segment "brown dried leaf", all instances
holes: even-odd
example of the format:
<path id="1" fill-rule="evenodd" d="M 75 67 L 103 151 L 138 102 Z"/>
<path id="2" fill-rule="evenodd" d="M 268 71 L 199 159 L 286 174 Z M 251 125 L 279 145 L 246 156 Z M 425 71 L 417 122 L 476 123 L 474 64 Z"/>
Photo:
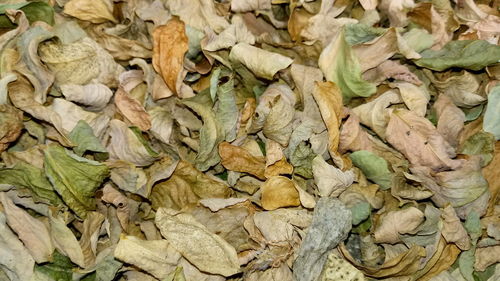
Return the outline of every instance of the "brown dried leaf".
<path id="1" fill-rule="evenodd" d="M 407 157 L 411 164 L 418 166 L 427 166 L 434 170 L 449 169 L 456 169 L 462 165 L 462 161 L 451 159 L 455 156 L 455 152 L 448 142 L 441 136 L 429 120 L 419 116 L 412 112 L 407 110 L 394 110 L 390 116 L 390 120 L 387 127 L 386 133 L 388 142 Z"/>
<path id="2" fill-rule="evenodd" d="M 11 142 L 15 141 L 19 137 L 24 126 L 23 125 L 22 120 L 23 116 L 22 112 L 18 110 L 14 107 L 7 104 L 0 104 L 0 153 L 6 150 Z"/>
<path id="3" fill-rule="evenodd" d="M 188 49 L 188 38 L 185 32 L 185 23 L 176 17 L 174 17 L 164 25 L 156 27 L 153 32 L 153 39 L 154 43 L 153 50 L 153 68 L 160 74 L 170 90 L 179 95 L 182 82 L 183 66 L 184 56 Z"/>
<path id="4" fill-rule="evenodd" d="M 262 207 L 267 210 L 274 210 L 282 207 L 299 206 L 300 204 L 299 192 L 296 190 L 295 185 L 291 180 L 285 177 L 281 176 L 276 176 L 268 179 L 261 187 L 262 194 L 261 201 Z"/>
<path id="5" fill-rule="evenodd" d="M 151 127 L 151 118 L 142 105 L 137 100 L 132 97 L 121 87 L 119 87 L 115 94 L 114 100 L 115 104 L 120 112 L 124 115 L 127 120 L 135 126 L 137 126 L 140 130 L 145 131 L 149 130 Z"/>
<path id="6" fill-rule="evenodd" d="M 340 157 L 338 150 L 340 137 L 339 129 L 343 113 L 343 109 L 342 94 L 340 89 L 334 82 L 315 82 L 315 87 L 313 92 L 313 96 L 317 103 L 321 113 L 321 115 L 328 131 L 328 150 L 331 156 L 339 167 L 343 168 L 344 164 Z"/>
<path id="7" fill-rule="evenodd" d="M 237 146 L 232 145 L 226 142 L 224 142 L 219 145 L 219 154 L 222 160 L 221 162 L 223 166 L 227 169 L 232 171 L 243 172 L 251 174 L 261 179 L 265 179 L 265 170 L 266 166 L 265 161 L 265 157 L 259 156 L 254 156 L 245 149 Z"/>
<path id="8" fill-rule="evenodd" d="M 450 243 L 454 243 L 462 250 L 467 250 L 471 247 L 471 242 L 468 234 L 461 222 L 452 206 L 448 205 L 447 207 L 443 209 L 441 216 L 443 220 L 443 225 L 442 234 L 446 241 Z"/>
<path id="9" fill-rule="evenodd" d="M 389 243 L 393 244 L 400 241 L 400 234 L 410 233 L 424 221 L 424 214 L 418 209 L 414 207 L 410 207 L 408 208 L 396 211 L 391 211 L 381 218 L 380 225 L 375 229 L 374 236 L 376 243 Z"/>

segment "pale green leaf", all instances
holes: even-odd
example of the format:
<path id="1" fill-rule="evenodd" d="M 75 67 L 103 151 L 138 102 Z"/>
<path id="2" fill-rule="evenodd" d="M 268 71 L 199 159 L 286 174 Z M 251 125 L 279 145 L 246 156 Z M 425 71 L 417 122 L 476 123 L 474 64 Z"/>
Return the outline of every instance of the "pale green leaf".
<path id="1" fill-rule="evenodd" d="M 88 211 L 95 209 L 94 194 L 95 190 L 100 186 L 104 179 L 108 177 L 109 171 L 107 166 L 95 161 L 80 157 L 66 150 L 56 143 L 50 143 L 45 150 L 45 158 L 44 162 L 46 174 L 55 189 L 61 196 L 64 202 L 81 218 L 85 218 Z"/>

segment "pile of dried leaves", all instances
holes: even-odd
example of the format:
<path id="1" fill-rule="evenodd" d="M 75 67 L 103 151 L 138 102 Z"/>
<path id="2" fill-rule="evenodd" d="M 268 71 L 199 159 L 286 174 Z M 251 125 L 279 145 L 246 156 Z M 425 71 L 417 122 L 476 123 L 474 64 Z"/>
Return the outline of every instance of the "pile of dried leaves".
<path id="1" fill-rule="evenodd" d="M 66 280 L 258 281 L 395 280 L 471 281 L 500 280 L 500 21 L 499 2 L 484 0 L 60 0 L 35 1 L 3 0 L 0 11 L 0 280 L 25 281 Z"/>

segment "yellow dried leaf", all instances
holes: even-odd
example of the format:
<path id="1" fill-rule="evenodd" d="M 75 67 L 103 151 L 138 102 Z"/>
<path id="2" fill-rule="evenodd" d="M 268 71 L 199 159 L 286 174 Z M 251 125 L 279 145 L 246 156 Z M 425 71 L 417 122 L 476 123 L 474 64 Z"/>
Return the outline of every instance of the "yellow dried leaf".
<path id="1" fill-rule="evenodd" d="M 153 32 L 153 39 L 154 43 L 153 48 L 153 67 L 162 77 L 170 90 L 175 93 L 179 94 L 182 81 L 182 74 L 184 55 L 188 49 L 188 38 L 185 32 L 185 23 L 176 17 L 174 17 L 164 25 L 156 27 Z"/>
<path id="2" fill-rule="evenodd" d="M 343 163 L 340 159 L 340 155 L 338 151 L 340 134 L 339 129 L 341 122 L 341 118 L 343 110 L 343 104 L 341 90 L 334 82 L 315 82 L 315 87 L 313 92 L 313 96 L 317 103 L 328 131 L 328 150 L 335 163 L 343 166 Z"/>
<path id="3" fill-rule="evenodd" d="M 243 148 L 236 146 L 230 144 L 226 142 L 224 142 L 219 145 L 219 154 L 222 160 L 221 162 L 224 167 L 229 170 L 234 171 L 241 172 L 245 172 L 253 175 L 261 179 L 265 179 L 265 157 L 259 156 L 254 156 L 247 151 Z"/>
<path id="4" fill-rule="evenodd" d="M 261 199 L 262 207 L 267 210 L 272 210 L 283 207 L 298 206 L 300 205 L 299 193 L 296 189 L 294 183 L 289 179 L 285 177 L 281 176 L 276 176 L 268 179 L 261 187 L 262 195 Z"/>
<path id="5" fill-rule="evenodd" d="M 96 0 L 92 1 L 82 0 L 71 0 L 64 5 L 64 13 L 85 21 L 89 21 L 96 24 L 101 23 L 108 21 L 117 22 L 112 12 L 113 10 L 113 3 L 109 0 Z"/>

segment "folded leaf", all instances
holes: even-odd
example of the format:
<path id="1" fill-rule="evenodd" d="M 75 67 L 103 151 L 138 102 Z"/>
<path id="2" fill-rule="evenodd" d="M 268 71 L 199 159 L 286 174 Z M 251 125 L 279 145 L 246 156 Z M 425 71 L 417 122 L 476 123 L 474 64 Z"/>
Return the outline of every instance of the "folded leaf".
<path id="1" fill-rule="evenodd" d="M 154 29 L 153 34 L 154 47 L 153 48 L 153 67 L 162 77 L 169 89 L 173 92 L 179 95 L 182 82 L 183 66 L 184 56 L 188 49 L 188 39 L 185 32 L 185 26 L 184 22 L 175 17 L 174 17 L 164 25 L 159 26 Z"/>
<path id="2" fill-rule="evenodd" d="M 66 225 L 66 224 L 62 218 L 55 216 L 52 212 L 49 215 L 50 233 L 53 242 L 56 249 L 64 255 L 70 258 L 72 262 L 83 268 L 85 267 L 84 256 L 82 250 L 78 241 L 73 233 Z"/>
<path id="3" fill-rule="evenodd" d="M 430 121 L 410 111 L 404 110 L 394 110 L 390 116 L 390 120 L 386 132 L 388 142 L 405 155 L 412 164 L 418 166 L 420 165 L 427 166 L 435 170 L 446 169 L 450 168 L 454 169 L 459 167 L 463 163 L 459 160 L 450 159 L 455 156 L 453 149 L 437 131 Z"/>
<path id="4" fill-rule="evenodd" d="M 73 149 L 77 155 L 81 156 L 87 151 L 98 152 L 103 153 L 107 153 L 106 149 L 95 135 L 92 129 L 84 120 L 80 120 L 70 133 L 68 136 L 71 141 L 78 146 Z"/>
<path id="5" fill-rule="evenodd" d="M 150 116 L 146 111 L 142 105 L 121 87 L 119 87 L 115 94 L 114 99 L 115 104 L 117 108 L 123 115 L 133 126 L 137 126 L 140 130 L 145 131 L 149 130 L 151 127 L 151 120 Z"/>
<path id="6" fill-rule="evenodd" d="M 380 225 L 375 229 L 374 236 L 376 242 L 381 243 L 389 243 L 393 244 L 400 241 L 400 234 L 410 233 L 424 221 L 424 214 L 418 209 L 414 207 L 410 207 L 408 208 L 396 211 L 391 211 L 381 218 Z"/>
<path id="7" fill-rule="evenodd" d="M 0 168 L 0 184 L 7 184 L 15 186 L 18 189 L 26 188 L 30 190 L 35 201 L 45 202 L 53 205 L 57 205 L 61 203 L 61 201 L 55 192 L 52 186 L 45 176 L 43 170 L 24 162 L 20 161 L 13 166 L 8 168 Z"/>
<path id="8" fill-rule="evenodd" d="M 95 209 L 94 194 L 95 190 L 100 186 L 102 182 L 109 174 L 108 168 L 104 165 L 98 162 L 89 160 L 78 156 L 66 150 L 58 144 L 53 143 L 48 145 L 45 151 L 45 158 L 44 162 L 46 174 L 54 188 L 61 196 L 64 202 L 81 218 L 85 218 L 88 211 Z"/>
<path id="9" fill-rule="evenodd" d="M 317 185 L 320 195 L 324 197 L 328 196 L 331 197 L 337 197 L 344 191 L 353 183 L 354 179 L 354 173 L 351 169 L 345 172 L 329 164 L 324 160 L 322 156 L 318 155 L 312 161 L 312 170 L 314 177 L 315 184 Z"/>
<path id="10" fill-rule="evenodd" d="M 200 141 L 198 153 L 195 160 L 197 168 L 203 172 L 219 162 L 220 158 L 217 152 L 217 146 L 225 139 L 223 127 L 217 120 L 214 112 L 211 108 L 212 104 L 208 93 L 203 95 L 199 94 L 193 98 L 183 99 L 182 102 L 198 114 L 203 120 L 203 125 L 200 131 Z"/>
<path id="11" fill-rule="evenodd" d="M 322 52 L 319 58 L 318 65 L 323 72 L 327 80 L 333 82 L 338 85 L 342 94 L 344 103 L 348 103 L 352 97 L 368 97 L 375 93 L 376 89 L 376 86 L 364 80 L 361 76 L 361 67 L 353 51 L 346 41 L 345 38 L 345 32 L 341 31 L 334 37 L 330 43 Z"/>
<path id="12" fill-rule="evenodd" d="M 116 119 L 110 120 L 110 131 L 111 141 L 107 148 L 111 158 L 123 160 L 130 162 L 138 166 L 146 166 L 151 164 L 158 158 L 159 154 L 152 149 L 145 139 L 144 140 L 140 132 L 136 133 L 123 122 Z"/>
<path id="13" fill-rule="evenodd" d="M 230 276 L 240 272 L 240 268 L 236 250 L 224 240 L 218 236 L 212 233 L 204 226 L 198 222 L 195 218 L 188 214 L 178 212 L 171 209 L 159 208 L 156 214 L 155 223 L 160 230 L 163 237 L 190 262 L 202 271 L 225 276 Z"/>
<path id="14" fill-rule="evenodd" d="M 113 95 L 112 91 L 105 85 L 98 83 L 92 83 L 84 85 L 70 84 L 66 84 L 60 85 L 61 90 L 63 94 L 67 100 L 75 102 L 88 106 L 88 110 L 102 110 L 106 106 Z"/>
<path id="15" fill-rule="evenodd" d="M 362 150 L 351 153 L 349 156 L 352 161 L 354 165 L 361 169 L 366 177 L 377 184 L 379 184 L 382 190 L 390 189 L 393 177 L 392 172 L 388 169 L 388 165 L 385 159 L 376 155 L 371 152 L 365 150 Z"/>
<path id="16" fill-rule="evenodd" d="M 234 61 L 240 62 L 253 72 L 257 77 L 261 77 L 272 81 L 274 75 L 279 71 L 286 68 L 291 65 L 293 61 L 291 58 L 272 52 L 261 49 L 250 45 L 246 43 L 237 43 L 231 50 L 229 58 Z"/>
<path id="17" fill-rule="evenodd" d="M 259 156 L 254 156 L 249 152 L 245 149 L 237 146 L 232 145 L 226 142 L 224 142 L 219 145 L 219 154 L 222 159 L 221 164 L 227 169 L 233 171 L 241 172 L 245 172 L 253 175 L 261 179 L 265 179 L 265 174 L 264 176 L 266 166 L 265 161 L 265 157 Z"/>
<path id="18" fill-rule="evenodd" d="M 0 266 L 7 276 L 7 280 L 18 281 L 31 280 L 31 276 L 33 275 L 33 269 L 35 262 L 33 258 L 20 240 L 16 236 L 8 226 L 7 227 L 6 218 L 4 212 L 0 212 L 0 247 L 2 250 L 2 255 L 0 255 Z"/>
<path id="19" fill-rule="evenodd" d="M 268 179 L 261 187 L 262 195 L 261 201 L 263 209 L 270 210 L 274 210 L 282 207 L 299 206 L 301 202 L 299 198 L 299 192 L 296 190 L 295 185 L 292 180 L 282 176 L 275 176 Z"/>
<path id="20" fill-rule="evenodd" d="M 7 195 L 4 192 L 0 193 L 0 197 L 4 210 L 8 225 L 16 232 L 20 239 L 22 241 L 37 263 L 43 263 L 52 260 L 52 254 L 54 249 L 48 229 L 41 221 L 33 217 L 21 208 L 17 207 Z"/>
<path id="21" fill-rule="evenodd" d="M 340 133 L 339 129 L 343 113 L 342 93 L 340 88 L 335 83 L 329 82 L 315 82 L 315 87 L 313 93 L 314 98 L 320 110 L 324 122 L 328 131 L 328 151 L 336 164 L 341 168 L 345 168 L 341 159 L 338 150 Z"/>

